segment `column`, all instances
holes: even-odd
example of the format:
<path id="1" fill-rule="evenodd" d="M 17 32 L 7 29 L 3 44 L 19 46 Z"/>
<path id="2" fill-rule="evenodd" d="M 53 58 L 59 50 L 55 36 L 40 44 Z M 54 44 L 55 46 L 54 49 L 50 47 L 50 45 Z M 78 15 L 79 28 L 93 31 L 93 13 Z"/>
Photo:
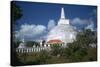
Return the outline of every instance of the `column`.
<path id="1" fill-rule="evenodd" d="M 21 48 L 21 52 L 23 53 L 23 48 Z"/>
<path id="2" fill-rule="evenodd" d="M 33 53 L 33 48 L 31 48 L 32 50 Z"/>
<path id="3" fill-rule="evenodd" d="M 28 48 L 26 48 L 26 52 L 28 53 Z"/>
<path id="4" fill-rule="evenodd" d="M 34 52 L 36 52 L 36 48 L 34 48 Z"/>

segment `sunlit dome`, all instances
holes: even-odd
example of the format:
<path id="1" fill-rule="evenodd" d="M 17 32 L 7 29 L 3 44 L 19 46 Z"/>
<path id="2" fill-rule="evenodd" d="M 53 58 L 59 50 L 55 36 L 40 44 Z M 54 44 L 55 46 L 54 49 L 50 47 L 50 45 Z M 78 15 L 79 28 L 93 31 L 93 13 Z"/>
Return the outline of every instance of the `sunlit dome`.
<path id="1" fill-rule="evenodd" d="M 48 42 L 52 40 L 60 40 L 65 43 L 69 43 L 74 41 L 76 38 L 77 33 L 73 26 L 72 27 L 69 23 L 69 20 L 67 19 L 65 19 L 64 8 L 62 8 L 61 13 L 61 17 L 58 22 L 58 25 L 56 26 L 51 30 L 50 31 L 48 34 L 47 41 Z"/>

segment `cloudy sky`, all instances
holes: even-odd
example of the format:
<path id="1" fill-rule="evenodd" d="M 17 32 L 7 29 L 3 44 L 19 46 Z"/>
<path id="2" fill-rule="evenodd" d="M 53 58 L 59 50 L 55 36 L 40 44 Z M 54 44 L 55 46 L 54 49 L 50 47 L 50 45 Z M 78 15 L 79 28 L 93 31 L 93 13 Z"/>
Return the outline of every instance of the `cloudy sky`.
<path id="1" fill-rule="evenodd" d="M 16 22 L 16 37 L 20 39 L 24 38 L 23 37 L 28 40 L 32 40 L 43 39 L 44 37 L 44 40 L 46 36 L 49 30 L 50 30 L 57 25 L 57 23 L 60 17 L 61 9 L 63 7 L 65 11 L 65 14 L 66 18 L 70 20 L 70 25 L 74 26 L 77 30 L 82 30 L 83 28 L 87 29 L 91 29 L 92 31 L 97 29 L 97 7 L 95 6 L 85 6 L 79 5 L 59 4 L 42 3 L 27 2 L 16 1 L 15 4 L 19 6 L 22 10 L 22 12 L 23 16 L 18 20 Z"/>

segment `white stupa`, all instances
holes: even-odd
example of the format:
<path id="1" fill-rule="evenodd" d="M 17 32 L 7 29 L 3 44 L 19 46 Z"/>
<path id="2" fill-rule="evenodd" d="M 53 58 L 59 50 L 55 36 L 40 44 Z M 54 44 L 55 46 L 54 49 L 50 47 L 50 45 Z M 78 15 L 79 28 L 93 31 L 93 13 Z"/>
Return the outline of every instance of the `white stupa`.
<path id="1" fill-rule="evenodd" d="M 18 48 L 26 48 L 24 39 L 23 38 L 22 43 L 20 43 Z"/>
<path id="2" fill-rule="evenodd" d="M 49 32 L 47 39 L 47 43 L 49 43 L 54 42 L 55 43 L 54 41 L 58 42 L 69 43 L 73 42 L 76 38 L 77 33 L 74 28 L 74 27 L 69 24 L 69 19 L 66 19 L 65 17 L 64 8 L 62 8 L 61 11 L 61 16 L 58 22 L 57 26 L 56 26 L 51 30 Z"/>

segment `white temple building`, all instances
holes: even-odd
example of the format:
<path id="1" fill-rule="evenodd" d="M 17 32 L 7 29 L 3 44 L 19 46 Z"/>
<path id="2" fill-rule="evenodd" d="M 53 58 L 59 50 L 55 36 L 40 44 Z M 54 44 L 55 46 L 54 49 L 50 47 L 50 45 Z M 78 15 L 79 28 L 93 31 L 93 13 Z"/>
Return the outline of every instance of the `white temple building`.
<path id="1" fill-rule="evenodd" d="M 36 52 L 40 52 L 42 50 L 48 50 L 49 51 L 50 50 L 50 46 L 44 46 L 46 45 L 42 46 L 40 41 L 40 45 L 36 46 L 37 45 L 33 45 L 33 47 L 28 47 L 27 48 L 26 43 L 23 38 L 22 43 L 20 43 L 18 48 L 16 48 L 16 52 L 19 53 L 27 53 Z"/>
<path id="2" fill-rule="evenodd" d="M 64 8 L 62 8 L 61 11 L 61 16 L 57 24 L 54 28 L 50 30 L 47 37 L 46 42 L 43 46 L 42 43 L 42 41 L 40 41 L 40 46 L 36 47 L 37 46 L 30 47 L 30 48 L 25 46 L 25 44 L 24 39 L 22 42 L 16 50 L 16 52 L 22 52 L 20 53 L 29 52 L 38 52 L 42 50 L 51 50 L 50 47 L 53 43 L 54 44 L 60 45 L 64 47 L 68 46 L 67 45 L 67 43 L 69 43 L 73 42 L 76 38 L 77 32 L 74 28 L 74 27 L 70 25 L 69 20 L 70 19 L 66 19 L 65 16 Z"/>
<path id="3" fill-rule="evenodd" d="M 50 44 L 57 43 L 59 42 L 60 43 L 65 43 L 65 44 L 73 42 L 76 38 L 77 33 L 75 29 L 74 30 L 73 26 L 70 25 L 69 20 L 70 19 L 66 19 L 65 16 L 64 8 L 62 8 L 61 11 L 61 16 L 58 22 L 57 26 L 54 27 L 49 33 L 47 39 L 47 43 L 52 43 Z"/>
<path id="4" fill-rule="evenodd" d="M 19 44 L 18 48 L 26 48 L 25 42 L 23 38 L 22 43 Z"/>

